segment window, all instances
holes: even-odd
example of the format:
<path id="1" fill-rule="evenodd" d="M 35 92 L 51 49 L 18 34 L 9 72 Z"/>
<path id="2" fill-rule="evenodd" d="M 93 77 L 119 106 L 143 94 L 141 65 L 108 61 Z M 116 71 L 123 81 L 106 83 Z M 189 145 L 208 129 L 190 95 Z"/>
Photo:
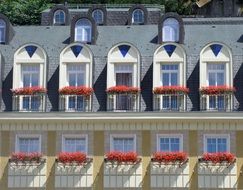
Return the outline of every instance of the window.
<path id="1" fill-rule="evenodd" d="M 59 25 L 65 24 L 65 12 L 62 10 L 57 10 L 56 12 L 55 10 L 54 17 L 54 24 L 61 24 Z"/>
<path id="2" fill-rule="evenodd" d="M 119 64 L 115 65 L 116 84 L 117 86 L 119 85 L 132 86 L 132 79 L 133 69 L 133 65 L 129 64 Z"/>
<path id="3" fill-rule="evenodd" d="M 111 138 L 111 149 L 112 151 L 116 151 L 127 152 L 136 151 L 135 138 L 135 136 L 133 135 L 122 136 L 118 135 L 112 135 Z"/>
<path id="4" fill-rule="evenodd" d="M 92 16 L 94 19 L 97 25 L 98 24 L 103 24 L 104 20 L 104 15 L 102 10 L 98 9 L 97 9 L 92 12 Z"/>
<path id="5" fill-rule="evenodd" d="M 132 18 L 132 23 L 137 24 L 143 24 L 144 22 L 144 12 L 140 9 L 136 9 L 133 11 Z"/>
<path id="6" fill-rule="evenodd" d="M 40 65 L 29 65 L 23 64 L 21 65 L 22 71 L 22 81 L 23 87 L 30 87 L 39 86 L 40 74 Z"/>
<path id="7" fill-rule="evenodd" d="M 179 42 L 179 22 L 174 18 L 169 18 L 165 20 L 163 24 L 163 38 L 162 36 L 163 42 Z"/>
<path id="8" fill-rule="evenodd" d="M 161 80 L 162 86 L 174 86 L 178 85 L 179 71 L 179 65 L 171 64 L 167 65 L 163 64 L 161 67 Z"/>
<path id="9" fill-rule="evenodd" d="M 6 36 L 5 38 L 6 32 L 6 24 L 4 20 L 0 19 L 0 43 L 5 43 L 6 42 L 6 38 L 5 40 Z"/>
<path id="10" fill-rule="evenodd" d="M 208 64 L 208 85 L 211 86 L 218 86 L 225 85 L 225 64 L 220 64 L 215 63 L 211 64 Z"/>
<path id="11" fill-rule="evenodd" d="M 16 149 L 17 152 L 32 153 L 35 152 L 41 152 L 41 145 L 40 136 L 34 135 L 33 137 L 32 135 L 28 136 L 22 135 L 24 136 L 21 135 L 17 136 L 17 140 Z"/>
<path id="12" fill-rule="evenodd" d="M 67 68 L 68 82 L 69 86 L 80 86 L 85 85 L 85 65 L 77 64 L 68 64 Z"/>
<path id="13" fill-rule="evenodd" d="M 204 143 L 204 152 L 212 153 L 223 152 L 228 152 L 229 150 L 229 136 L 227 135 L 205 135 Z"/>
<path id="14" fill-rule="evenodd" d="M 157 146 L 158 151 L 165 152 L 177 152 L 182 151 L 183 148 L 182 147 L 183 140 L 182 139 L 182 135 L 158 135 L 158 148 Z"/>
<path id="15" fill-rule="evenodd" d="M 63 151 L 66 152 L 82 152 L 87 153 L 87 137 L 85 135 L 81 136 L 73 135 L 66 135 L 68 136 L 63 136 Z"/>
<path id="16" fill-rule="evenodd" d="M 75 41 L 86 42 L 91 42 L 92 31 L 92 27 L 91 22 L 87 19 L 81 19 L 77 21 L 75 27 Z"/>

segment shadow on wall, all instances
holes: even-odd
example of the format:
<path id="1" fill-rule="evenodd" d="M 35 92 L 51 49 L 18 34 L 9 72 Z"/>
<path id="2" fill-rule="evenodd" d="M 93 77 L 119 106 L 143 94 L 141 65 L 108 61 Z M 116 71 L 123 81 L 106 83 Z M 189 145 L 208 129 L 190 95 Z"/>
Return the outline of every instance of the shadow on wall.
<path id="1" fill-rule="evenodd" d="M 153 96 L 152 91 L 153 85 L 152 87 L 153 83 L 152 85 L 153 77 L 153 64 L 151 64 L 149 68 L 141 82 L 141 95 L 143 99 L 146 106 L 145 111 L 152 111 L 153 109 Z"/>
<path id="2" fill-rule="evenodd" d="M 243 89 L 242 85 L 243 81 L 243 65 L 241 65 L 241 66 L 236 74 L 235 78 L 234 79 L 234 86 L 236 89 L 235 96 L 237 100 L 239 103 L 238 111 L 242 111 L 243 109 Z"/>
<path id="3" fill-rule="evenodd" d="M 50 79 L 47 84 L 48 96 L 50 102 L 52 106 L 51 111 L 58 111 L 59 99 L 59 95 L 58 91 L 59 87 L 59 65 L 58 67 L 55 71 L 51 78 Z"/>
<path id="4" fill-rule="evenodd" d="M 8 74 L 3 82 L 2 90 L 2 94 L 3 102 L 5 106 L 5 110 L 3 111 L 12 111 L 12 92 L 11 92 L 13 81 L 13 69 L 11 69 L 11 70 Z"/>
<path id="5" fill-rule="evenodd" d="M 200 104 L 199 87 L 199 61 L 198 61 L 194 69 L 189 77 L 187 81 L 187 86 L 190 90 L 189 95 L 188 93 L 189 99 L 190 99 L 192 103 L 192 107 L 191 111 L 199 111 L 200 109 Z"/>
<path id="6" fill-rule="evenodd" d="M 98 112 L 99 111 L 106 111 L 107 107 L 106 103 L 107 101 L 106 89 L 107 77 L 107 65 L 106 65 L 97 79 L 94 85 L 94 93 L 96 97 L 99 104 Z M 95 109 L 94 111 L 96 111 Z"/>

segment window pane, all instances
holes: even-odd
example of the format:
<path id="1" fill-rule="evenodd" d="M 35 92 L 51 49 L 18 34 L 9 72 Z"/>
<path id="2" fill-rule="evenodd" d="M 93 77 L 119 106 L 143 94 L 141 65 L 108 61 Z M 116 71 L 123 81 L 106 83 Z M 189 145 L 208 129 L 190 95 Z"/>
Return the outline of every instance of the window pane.
<path id="1" fill-rule="evenodd" d="M 23 97 L 23 110 L 29 110 L 30 108 L 29 103 L 30 105 L 30 97 Z"/>
<path id="2" fill-rule="evenodd" d="M 116 73 L 116 83 L 117 87 L 119 85 L 132 86 L 132 73 Z"/>
<path id="3" fill-rule="evenodd" d="M 85 85 L 85 65 L 75 64 L 70 64 L 67 66 L 68 78 L 69 86 L 80 86 Z"/>
<path id="4" fill-rule="evenodd" d="M 207 152 L 212 153 L 213 153 L 217 152 L 216 145 L 216 139 L 212 138 L 208 138 L 207 141 Z"/>
<path id="5" fill-rule="evenodd" d="M 226 138 L 219 138 L 217 139 L 218 143 L 218 152 L 226 152 L 227 150 L 227 142 Z"/>
<path id="6" fill-rule="evenodd" d="M 68 108 L 71 109 L 75 109 L 75 105 L 76 101 L 75 100 L 75 96 L 70 96 L 69 99 L 68 104 Z"/>
<path id="7" fill-rule="evenodd" d="M 169 101 L 170 97 L 168 96 L 163 96 L 163 109 L 169 109 L 170 107 L 170 99 Z"/>
<path id="8" fill-rule="evenodd" d="M 64 141 L 64 148 L 66 152 L 86 152 L 86 139 L 84 138 L 65 138 Z"/>
<path id="9" fill-rule="evenodd" d="M 3 42 L 5 42 L 5 37 L 6 29 L 6 25 L 5 20 L 4 22 L 1 18 L 0 20 L 0 43 Z"/>
<path id="10" fill-rule="evenodd" d="M 163 86 L 174 86 L 178 85 L 179 66 L 174 64 L 167 65 L 163 64 L 161 67 L 162 81 L 161 81 Z"/>
<path id="11" fill-rule="evenodd" d="M 160 151 L 165 152 L 169 152 L 170 150 L 170 144 L 169 146 L 170 141 L 169 138 L 160 138 Z"/>
<path id="12" fill-rule="evenodd" d="M 40 65 L 23 65 L 21 66 L 22 70 L 22 73 L 23 87 L 28 87 L 39 86 L 40 70 Z"/>
<path id="13" fill-rule="evenodd" d="M 170 79 L 169 81 L 170 74 L 168 73 L 163 73 L 162 77 L 163 76 L 162 82 L 163 86 L 170 86 Z"/>
<path id="14" fill-rule="evenodd" d="M 113 145 L 114 151 L 118 151 L 127 152 L 134 151 L 134 139 L 132 138 L 113 138 Z"/>
<path id="15" fill-rule="evenodd" d="M 77 99 L 77 110 L 82 111 L 84 110 L 84 97 L 82 96 L 78 96 Z"/>
<path id="16" fill-rule="evenodd" d="M 211 109 L 215 109 L 216 107 L 216 96 L 209 96 L 209 108 Z"/>
<path id="17" fill-rule="evenodd" d="M 177 96 L 171 96 L 171 109 L 173 109 L 177 110 L 178 108 L 178 100 Z"/>
<path id="18" fill-rule="evenodd" d="M 173 152 L 177 152 L 180 151 L 180 139 L 178 138 L 171 138 L 171 150 L 169 151 Z"/>
<path id="19" fill-rule="evenodd" d="M 225 100 L 224 96 L 219 96 L 217 97 L 218 99 L 218 109 L 224 109 L 225 107 Z"/>
<path id="20" fill-rule="evenodd" d="M 142 10 L 141 9 L 137 9 L 133 11 L 132 22 L 136 24 L 144 23 L 144 14 Z"/>
<path id="21" fill-rule="evenodd" d="M 33 96 L 31 98 L 31 110 L 36 111 L 38 111 L 40 108 L 41 102 L 40 97 L 35 96 L 37 97 Z"/>
<path id="22" fill-rule="evenodd" d="M 171 73 L 171 86 L 175 86 L 179 84 L 177 82 L 178 74 L 177 73 Z"/>
<path id="23" fill-rule="evenodd" d="M 174 18 L 169 18 L 165 20 L 163 24 L 163 41 L 178 42 L 179 40 L 179 22 Z"/>
<path id="24" fill-rule="evenodd" d="M 20 138 L 18 139 L 19 147 L 19 152 L 30 153 L 34 152 L 38 152 L 40 151 L 39 148 L 39 142 L 40 144 L 39 138 Z"/>
<path id="25" fill-rule="evenodd" d="M 78 21 L 77 22 L 75 26 L 75 39 L 76 41 L 91 42 L 91 38 L 92 30 L 91 22 L 87 19 L 81 19 Z"/>
<path id="26" fill-rule="evenodd" d="M 103 11 L 98 9 L 96 10 L 94 10 L 92 14 L 92 15 L 94 19 L 97 24 L 102 24 L 103 22 Z"/>

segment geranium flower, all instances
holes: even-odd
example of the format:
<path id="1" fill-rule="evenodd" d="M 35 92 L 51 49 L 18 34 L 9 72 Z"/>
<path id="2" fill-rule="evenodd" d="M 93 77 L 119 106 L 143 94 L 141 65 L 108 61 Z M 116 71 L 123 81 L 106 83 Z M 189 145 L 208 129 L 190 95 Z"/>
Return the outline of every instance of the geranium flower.
<path id="1" fill-rule="evenodd" d="M 226 86 L 207 86 L 209 87 L 204 87 L 200 88 L 200 92 L 201 94 L 210 95 L 228 94 L 231 94 L 235 92 L 235 88 L 234 87 Z"/>
<path id="2" fill-rule="evenodd" d="M 78 95 L 89 96 L 93 93 L 93 89 L 89 87 L 83 86 L 68 86 L 64 87 L 60 89 L 59 90 L 59 94 L 62 95 Z"/>
<path id="3" fill-rule="evenodd" d="M 133 163 L 137 162 L 138 158 L 138 156 L 136 152 L 123 152 L 117 151 L 113 151 L 108 153 L 105 155 L 107 161 L 112 162 L 122 163 L 123 162 L 129 163 Z"/>
<path id="4" fill-rule="evenodd" d="M 152 157 L 152 161 L 162 163 L 173 163 L 177 162 L 181 163 L 185 162 L 188 158 L 187 154 L 184 152 L 155 152 Z"/>
<path id="5" fill-rule="evenodd" d="M 14 89 L 11 89 L 12 93 L 15 95 L 34 95 L 43 94 L 47 93 L 47 92 L 46 88 L 41 87 L 37 86 L 33 86 L 35 87 L 26 87 Z"/>
<path id="6" fill-rule="evenodd" d="M 187 94 L 189 93 L 189 89 L 185 87 L 181 86 L 162 86 L 154 88 L 153 93 L 156 94 Z"/>
<path id="7" fill-rule="evenodd" d="M 229 163 L 233 163 L 235 160 L 235 155 L 231 153 L 227 152 L 218 152 L 216 153 L 204 153 L 202 157 L 202 161 L 211 162 L 215 163 L 213 164 L 225 162 Z"/>
<path id="8" fill-rule="evenodd" d="M 141 91 L 140 90 L 138 87 L 131 87 L 123 85 L 119 85 L 121 86 L 114 86 L 107 89 L 106 92 L 109 94 L 122 94 L 127 93 L 132 94 L 136 94 Z"/>
<path id="9" fill-rule="evenodd" d="M 85 161 L 86 163 L 87 158 L 87 155 L 85 153 L 81 152 L 62 152 L 58 154 L 57 158 L 58 162 L 60 162 L 64 164 L 70 163 L 74 163 L 83 164 Z"/>

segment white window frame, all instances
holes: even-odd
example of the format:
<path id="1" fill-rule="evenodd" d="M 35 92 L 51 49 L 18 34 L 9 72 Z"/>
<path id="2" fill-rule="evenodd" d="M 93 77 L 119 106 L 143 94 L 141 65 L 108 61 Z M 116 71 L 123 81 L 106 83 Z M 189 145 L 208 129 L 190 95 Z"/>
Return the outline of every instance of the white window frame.
<path id="1" fill-rule="evenodd" d="M 132 14 L 132 23 L 135 24 L 143 24 L 144 22 L 144 11 L 141 9 L 135 9 Z M 142 20 L 137 21 L 139 22 L 135 21 L 134 17 L 135 15 L 136 14 L 142 14 L 140 15 L 139 15 L 139 19 L 141 15 L 142 17 L 141 16 Z M 137 12 L 139 13 L 136 13 Z"/>
<path id="2" fill-rule="evenodd" d="M 215 139 L 222 138 L 226 138 L 227 142 L 226 146 L 227 144 L 226 151 L 229 152 L 230 152 L 230 134 L 204 134 L 203 139 L 203 149 L 204 153 L 205 153 L 209 152 L 207 150 L 207 139 L 210 138 L 217 138 Z"/>
<path id="3" fill-rule="evenodd" d="M 175 18 L 171 17 L 166 19 L 165 19 L 163 23 L 162 30 L 162 41 L 165 42 L 179 42 L 180 38 L 180 24 L 178 20 Z M 170 33 L 169 34 L 166 32 L 165 31 L 166 28 L 168 28 Z M 173 36 L 174 35 L 176 36 Z"/>
<path id="4" fill-rule="evenodd" d="M 173 73 L 177 73 L 177 84 L 178 86 L 181 82 L 180 81 L 180 74 L 181 76 L 180 69 L 180 64 L 178 63 L 161 63 L 160 72 L 160 80 L 161 86 L 164 86 L 162 78 L 163 78 L 163 74 L 165 73 L 169 73 L 170 77 L 171 78 L 171 74 Z M 164 65 L 176 65 L 178 66 L 178 70 L 163 70 L 162 67 Z M 171 83 L 171 79 L 170 80 L 170 85 L 168 86 L 172 86 Z"/>
<path id="5" fill-rule="evenodd" d="M 75 24 L 75 41 L 86 42 L 91 42 L 92 40 L 92 23 L 90 22 L 91 21 L 85 18 L 82 18 L 78 20 Z M 89 25 L 83 25 L 78 22 L 82 22 L 82 20 L 84 20 L 88 22 L 85 24 L 89 23 Z M 90 29 L 90 33 L 88 35 L 86 40 L 86 37 L 85 32 L 88 28 Z M 82 34 L 83 35 L 78 35 L 78 32 L 81 32 Z M 81 36 L 82 39 L 78 39 L 78 36 Z"/>
<path id="6" fill-rule="evenodd" d="M 134 142 L 133 151 L 136 152 L 137 150 L 137 149 L 136 134 L 111 134 L 110 137 L 110 151 L 114 151 L 114 138 L 133 138 Z"/>
<path id="7" fill-rule="evenodd" d="M 77 74 L 85 73 L 84 74 L 84 86 L 87 86 L 86 77 L 86 64 L 74 63 L 67 63 L 66 67 L 67 73 L 66 72 L 67 78 L 67 85 L 70 86 L 69 81 L 69 73 L 73 73 L 76 74 L 76 80 L 77 78 Z M 72 65 L 76 66 L 80 65 L 80 66 L 84 67 L 84 70 L 78 71 L 80 70 L 71 71 L 70 72 L 68 67 L 70 66 L 74 66 Z M 78 86 L 77 83 L 76 86 Z"/>
<path id="8" fill-rule="evenodd" d="M 39 74 L 39 78 L 38 81 L 39 79 L 38 84 L 39 82 L 38 86 L 40 86 L 41 80 L 41 68 L 40 64 L 37 63 L 33 64 L 22 63 L 20 64 L 21 66 L 20 70 L 21 68 L 21 79 L 20 83 L 23 88 L 24 86 L 24 74 L 27 73 L 27 74 L 30 73 L 30 71 L 23 71 L 23 66 L 39 66 L 39 72 L 35 71 L 31 71 L 31 75 L 32 74 L 36 74 L 37 73 Z M 32 87 L 31 85 L 30 87 Z"/>
<path id="9" fill-rule="evenodd" d="M 22 138 L 28 138 L 26 139 L 31 138 L 38 138 L 39 140 L 39 151 L 37 152 L 41 153 L 42 152 L 41 147 L 42 142 L 41 137 L 41 135 L 35 134 L 18 134 L 16 135 L 15 144 L 15 150 L 16 152 L 20 152 L 19 147 L 19 139 Z"/>
<path id="10" fill-rule="evenodd" d="M 85 152 L 83 152 L 87 154 L 88 152 L 88 134 L 77 134 L 79 135 L 75 134 L 63 134 L 62 137 L 62 151 L 65 152 L 66 152 L 65 147 L 65 139 L 68 138 L 75 138 L 73 139 L 78 138 L 85 139 Z"/>
<path id="11" fill-rule="evenodd" d="M 0 28 L 3 28 L 3 36 L 0 36 L 0 44 L 1 43 L 5 43 L 6 41 L 6 22 L 2 19 L 0 19 Z M 1 39 L 2 37 L 3 39 L 2 41 Z"/>
<path id="12" fill-rule="evenodd" d="M 102 10 L 100 9 L 95 9 L 92 13 L 92 17 L 93 17 L 97 25 L 98 24 L 103 24 L 104 22 L 104 14 Z M 101 14 L 101 21 L 95 19 L 95 16 L 96 12 L 100 12 L 98 14 L 102 13 Z M 98 21 L 100 22 L 97 22 Z"/>
<path id="13" fill-rule="evenodd" d="M 59 9 L 60 10 L 57 10 L 54 12 L 53 21 L 54 24 L 61 24 L 59 25 L 65 24 L 66 16 L 65 12 L 64 11 Z M 62 13 L 64 14 L 64 18 L 63 22 L 57 22 L 56 19 L 56 15 L 61 13 Z M 59 14 L 59 19 L 60 19 L 60 15 Z"/>
<path id="14" fill-rule="evenodd" d="M 183 151 L 183 142 L 184 144 L 183 139 L 183 134 L 157 134 L 157 151 L 160 151 L 160 139 L 163 138 L 179 138 L 180 143 L 179 147 L 179 151 Z"/>
<path id="15" fill-rule="evenodd" d="M 226 68 L 226 64 L 224 63 L 212 63 L 208 62 L 207 65 L 207 83 L 209 87 L 209 72 L 210 70 L 211 72 L 210 73 L 223 73 L 224 75 L 224 86 L 226 83 L 226 71 L 227 73 Z M 209 69 L 209 65 L 214 65 L 215 64 L 216 65 L 221 64 L 219 65 L 224 65 L 224 70 L 211 70 Z M 214 86 L 219 86 L 217 84 Z"/>
<path id="16" fill-rule="evenodd" d="M 116 78 L 116 74 L 119 73 L 131 73 L 132 75 L 132 87 L 134 83 L 134 64 L 132 63 L 117 63 L 115 64 L 114 65 L 114 74 L 115 84 L 117 84 Z M 117 70 L 116 66 L 117 67 L 121 66 L 119 65 L 125 66 L 126 65 L 132 68 L 130 69 L 132 70 L 127 70 L 121 71 Z"/>

